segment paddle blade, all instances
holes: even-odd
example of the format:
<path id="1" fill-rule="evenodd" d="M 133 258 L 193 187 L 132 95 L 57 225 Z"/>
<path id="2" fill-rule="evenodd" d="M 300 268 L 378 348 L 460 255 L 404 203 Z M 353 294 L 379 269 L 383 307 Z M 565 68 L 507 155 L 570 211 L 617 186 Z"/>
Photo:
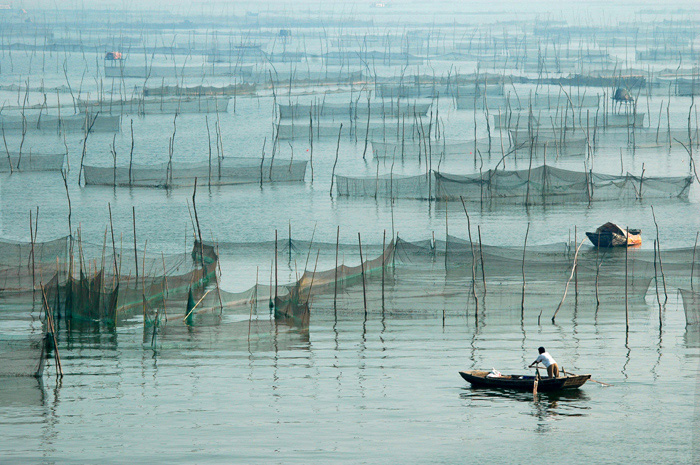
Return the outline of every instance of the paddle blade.
<path id="1" fill-rule="evenodd" d="M 533 385 L 533 396 L 535 396 L 537 395 L 538 383 L 538 379 L 535 379 Z"/>

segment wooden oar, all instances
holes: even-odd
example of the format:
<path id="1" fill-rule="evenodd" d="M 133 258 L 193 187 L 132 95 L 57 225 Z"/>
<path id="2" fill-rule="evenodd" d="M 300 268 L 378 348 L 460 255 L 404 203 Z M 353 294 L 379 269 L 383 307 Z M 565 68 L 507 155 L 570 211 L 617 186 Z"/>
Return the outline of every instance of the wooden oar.
<path id="1" fill-rule="evenodd" d="M 538 369 L 540 368 L 537 366 L 535 367 L 536 371 L 535 379 L 533 385 L 533 395 L 536 398 L 538 391 L 537 392 L 538 387 L 539 379 L 540 378 Z"/>
<path id="2" fill-rule="evenodd" d="M 590 381 L 609 387 L 614 385 L 611 384 L 602 382 L 589 378 L 589 382 Z M 565 375 L 580 376 L 571 372 L 566 372 L 562 367 L 562 371 Z"/>

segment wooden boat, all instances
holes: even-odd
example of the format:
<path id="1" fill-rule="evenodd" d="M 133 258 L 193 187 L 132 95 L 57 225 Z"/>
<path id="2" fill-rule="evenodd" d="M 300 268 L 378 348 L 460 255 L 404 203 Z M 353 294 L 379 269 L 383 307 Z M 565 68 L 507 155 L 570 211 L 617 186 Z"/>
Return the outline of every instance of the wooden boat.
<path id="1" fill-rule="evenodd" d="M 531 375 L 504 375 L 492 377 L 487 376 L 491 372 L 475 370 L 473 371 L 460 371 L 460 375 L 474 387 L 519 390 L 532 391 L 535 377 Z M 578 388 L 591 378 L 591 374 L 577 375 L 568 375 L 555 378 L 541 377 L 538 384 L 538 392 L 552 392 L 567 389 L 573 389 Z"/>
<path id="2" fill-rule="evenodd" d="M 594 231 L 585 233 L 594 246 L 601 247 L 636 246 L 641 244 L 641 230 L 637 229 L 624 229 L 613 223 L 609 222 L 596 229 L 595 233 Z"/>

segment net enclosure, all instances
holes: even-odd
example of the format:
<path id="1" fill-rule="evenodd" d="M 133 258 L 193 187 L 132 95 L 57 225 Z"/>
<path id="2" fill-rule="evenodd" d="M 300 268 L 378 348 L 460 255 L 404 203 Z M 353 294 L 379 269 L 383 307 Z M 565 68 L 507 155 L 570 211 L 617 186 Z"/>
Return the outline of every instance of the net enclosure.
<path id="1" fill-rule="evenodd" d="M 38 114 L 20 115 L 4 115 L 0 116 L 0 128 L 9 134 L 24 131 L 28 132 L 41 131 L 83 132 L 88 128 L 93 132 L 116 132 L 120 130 L 120 115 L 104 115 L 100 114 L 88 115 L 60 116 L 37 113 Z"/>
<path id="2" fill-rule="evenodd" d="M 498 140 L 493 140 L 491 146 L 487 140 L 447 140 L 445 139 L 435 140 L 426 139 L 420 142 L 411 140 L 395 141 L 372 140 L 371 143 L 374 158 L 385 159 L 426 159 L 431 156 L 435 160 L 442 158 L 458 159 L 473 155 L 476 149 L 486 154 L 491 150 L 500 152 L 500 146 Z"/>
<path id="3" fill-rule="evenodd" d="M 152 97 L 157 96 L 195 96 L 218 95 L 228 96 L 252 94 L 255 93 L 256 85 L 249 83 L 240 83 L 221 86 L 206 86 L 202 85 L 194 86 L 181 86 L 177 85 L 171 86 L 149 87 L 143 88 L 143 95 Z"/>
<path id="4" fill-rule="evenodd" d="M 58 265 L 58 270 L 42 287 L 52 314 L 61 319 L 98 322 L 114 324 L 136 313 L 143 313 L 145 319 L 152 316 L 156 311 L 170 311 L 180 315 L 184 314 L 189 295 L 202 296 L 207 286 L 216 286 L 218 258 L 213 249 L 207 247 L 202 249 L 196 248 L 190 253 L 168 255 L 119 250 L 116 254 L 103 254 L 101 258 L 86 260 L 81 253 L 72 260 Z M 74 250 L 81 249 L 80 244 L 74 244 Z"/>
<path id="5" fill-rule="evenodd" d="M 645 113 L 611 113 L 596 117 L 595 112 L 587 111 L 583 109 L 570 112 L 558 110 L 554 112 L 550 110 L 533 112 L 511 112 L 492 115 L 494 128 L 499 129 L 526 128 L 542 128 L 546 129 L 557 128 L 606 128 L 629 128 L 633 127 L 644 128 Z"/>
<path id="6" fill-rule="evenodd" d="M 595 201 L 629 199 L 654 198 L 687 197 L 693 178 L 689 176 L 685 177 L 640 177 L 628 173 L 622 176 L 596 173 L 589 171 L 578 172 L 543 165 L 529 170 L 500 171 L 489 170 L 483 173 L 467 175 L 452 175 L 441 173 L 435 173 L 435 197 L 442 200 L 457 200 L 461 197 L 468 200 L 496 199 L 500 198 L 525 200 L 540 203 L 549 199 L 583 201 Z"/>
<path id="7" fill-rule="evenodd" d="M 319 103 L 315 105 L 296 103 L 295 104 L 278 104 L 280 117 L 284 119 L 290 119 L 297 118 L 301 119 L 336 118 L 361 118 L 365 120 L 374 116 L 380 118 L 385 116 L 392 117 L 406 116 L 412 118 L 416 115 L 426 116 L 432 103 L 416 103 L 391 99 L 385 102 L 372 102 L 368 105 L 359 101 L 343 103 Z"/>
<path id="8" fill-rule="evenodd" d="M 496 112 L 499 110 L 503 113 L 510 111 L 528 111 L 531 107 L 534 111 L 543 110 L 547 110 L 559 108 L 561 113 L 566 107 L 572 105 L 577 112 L 583 109 L 596 109 L 599 105 L 600 95 L 571 95 L 571 102 L 566 94 L 534 94 L 532 97 L 528 96 L 519 97 L 510 93 L 505 96 L 502 94 L 491 94 L 490 92 L 485 95 L 478 96 L 474 95 L 461 95 L 456 99 L 456 105 L 458 109 L 482 109 L 486 108 Z"/>
<path id="9" fill-rule="evenodd" d="M 107 100 L 91 101 L 77 100 L 78 107 L 83 114 L 87 109 L 93 113 L 98 112 L 105 114 L 136 114 L 143 115 L 147 114 L 198 113 L 205 113 L 226 112 L 228 108 L 229 98 L 217 97 L 191 98 L 185 97 L 176 98 L 168 97 L 166 98 L 161 96 L 161 98 L 146 98 L 126 100 Z"/>
<path id="10" fill-rule="evenodd" d="M 35 294 L 33 299 L 31 292 L 25 293 L 1 291 L 0 299 L 0 386 L 10 382 L 10 378 L 23 377 L 41 377 L 44 371 L 47 354 L 51 346 L 48 339 L 46 319 L 44 314 L 40 297 Z"/>
<path id="11" fill-rule="evenodd" d="M 376 197 L 447 200 L 484 201 L 500 199 L 504 201 L 536 203 L 566 201 L 598 201 L 631 199 L 687 197 L 693 181 L 693 177 L 641 177 L 628 173 L 622 176 L 596 173 L 589 171 L 572 171 L 545 165 L 525 170 L 490 170 L 480 173 L 461 175 L 433 171 L 429 174 L 410 176 L 387 175 L 356 177 L 335 175 L 338 196 Z"/>
<path id="12" fill-rule="evenodd" d="M 21 153 L 17 152 L 5 152 L 4 157 L 0 151 L 0 172 L 23 171 L 27 172 L 32 171 L 60 171 L 63 166 L 65 154 L 52 154 L 25 152 Z"/>
<path id="13" fill-rule="evenodd" d="M 686 321 L 686 325 L 692 325 L 696 330 L 700 330 L 700 293 L 693 291 L 695 290 L 679 289 L 682 298 Z"/>
<path id="14" fill-rule="evenodd" d="M 212 164 L 179 162 L 154 164 L 137 164 L 113 167 L 84 165 L 85 182 L 88 185 L 128 186 L 145 187 L 174 187 L 193 186 L 195 178 L 212 185 L 223 185 L 253 183 L 286 182 L 303 182 L 308 161 L 302 160 L 235 158 L 212 160 Z"/>
<path id="15" fill-rule="evenodd" d="M 560 157 L 576 157 L 587 153 L 588 143 L 586 139 L 569 137 L 566 141 L 558 140 L 541 140 L 537 138 L 514 141 L 511 146 L 507 135 L 503 135 L 503 147 L 499 137 L 492 138 L 489 144 L 489 139 L 473 140 L 450 140 L 444 139 L 415 141 L 411 140 L 399 141 L 392 141 L 372 140 L 373 158 L 399 160 L 411 159 L 454 160 L 464 159 L 468 157 L 473 159 L 475 154 L 511 156 L 515 157 L 528 156 L 532 153 L 533 157 L 541 159 L 547 157 L 554 159 Z"/>
<path id="16" fill-rule="evenodd" d="M 297 259 L 307 256 L 307 268 L 289 284 L 259 285 L 238 293 L 221 292 L 221 302 L 211 293 L 202 303 L 201 308 L 248 309 L 271 304 L 278 317 L 308 322 L 309 312 L 333 309 L 338 301 L 338 311 L 361 312 L 365 302 L 375 308 L 387 302 L 393 311 L 424 312 L 438 302 L 448 298 L 457 312 L 477 294 L 480 300 L 487 294 L 501 305 L 519 309 L 523 299 L 547 295 L 554 311 L 569 282 L 576 299 L 609 303 L 619 302 L 626 291 L 631 299 L 643 299 L 654 277 L 654 258 L 649 251 L 631 250 L 626 254 L 620 250 L 599 251 L 590 246 L 582 247 L 576 254 L 577 244 L 565 242 L 524 247 L 483 244 L 448 235 L 445 240 L 406 241 L 399 237 L 383 246 L 375 244 L 362 244 L 367 255 L 359 262 L 359 245 L 318 243 L 288 239 L 272 242 L 244 244 L 218 244 L 223 256 L 232 254 L 240 260 L 242 251 L 250 253 L 256 250 L 264 254 L 276 251 L 280 268 L 296 267 Z M 319 255 L 325 266 L 318 266 Z M 685 269 L 689 268 L 689 263 L 682 263 Z"/>

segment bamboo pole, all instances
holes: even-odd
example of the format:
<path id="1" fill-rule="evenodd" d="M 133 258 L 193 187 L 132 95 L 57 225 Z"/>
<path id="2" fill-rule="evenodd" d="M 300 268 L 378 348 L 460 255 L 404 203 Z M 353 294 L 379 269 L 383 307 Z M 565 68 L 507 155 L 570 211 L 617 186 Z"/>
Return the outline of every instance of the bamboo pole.
<path id="1" fill-rule="evenodd" d="M 371 90 L 369 93 L 368 91 L 367 102 L 367 108 L 368 112 L 367 117 L 367 121 L 365 137 L 363 153 L 362 158 L 365 159 L 368 145 L 368 141 L 370 130 L 371 107 L 370 102 Z"/>
<path id="2" fill-rule="evenodd" d="M 41 285 L 42 296 L 48 328 L 51 334 L 53 345 L 54 353 L 54 357 L 57 369 L 57 377 L 63 377 L 62 365 L 59 352 L 55 327 L 54 320 L 52 313 L 49 306 L 44 286 Z"/>
<path id="3" fill-rule="evenodd" d="M 654 273 L 655 289 L 657 301 L 659 308 L 659 327 L 662 328 L 662 306 L 660 300 L 659 289 L 658 284 L 657 261 L 657 243 L 658 242 L 654 241 Z"/>
<path id="4" fill-rule="evenodd" d="M 333 190 L 335 173 L 335 169 L 337 164 L 339 152 L 339 147 L 341 135 L 342 131 L 343 123 L 341 123 L 339 129 L 337 143 L 335 159 L 332 170 L 331 180 L 331 184 L 329 194 L 332 199 L 333 196 Z"/>
<path id="5" fill-rule="evenodd" d="M 479 249 L 481 265 L 482 276 L 482 280 L 484 288 L 484 293 L 486 293 L 486 288 L 485 273 L 484 266 L 483 251 L 481 235 L 480 229 L 480 225 L 477 226 L 478 231 L 479 245 Z"/>
<path id="6" fill-rule="evenodd" d="M 291 220 L 289 220 L 288 225 L 288 259 L 289 263 L 291 263 L 292 255 L 292 239 L 291 224 Z M 315 228 L 314 226 L 314 230 L 315 232 Z"/>
<path id="7" fill-rule="evenodd" d="M 131 120 L 130 126 L 131 128 L 131 144 L 130 148 L 129 169 L 128 173 L 129 175 L 129 186 L 132 186 L 133 180 L 132 172 L 133 162 L 134 141 L 133 120 L 132 118 Z"/>
<path id="8" fill-rule="evenodd" d="M 600 253 L 600 248 L 597 243 L 595 246 L 595 301 L 596 307 L 600 307 L 600 298 L 598 292 L 598 282 L 600 275 L 600 266 L 603 262 L 602 260 L 598 261 L 598 257 Z"/>
<path id="9" fill-rule="evenodd" d="M 626 334 L 629 330 L 629 321 L 628 298 L 628 255 L 629 245 L 630 244 L 626 243 L 625 248 L 625 312 Z M 628 226 L 626 229 L 627 233 L 629 231 Z"/>
<path id="10" fill-rule="evenodd" d="M 138 267 L 137 242 L 136 230 L 135 211 L 135 206 L 132 206 L 133 233 L 134 233 L 133 237 L 134 245 L 135 268 L 135 277 L 137 283 L 138 281 L 139 272 Z"/>
<path id="11" fill-rule="evenodd" d="M 334 280 L 334 313 L 337 309 L 337 298 L 338 280 L 337 276 L 338 270 L 338 260 L 339 238 L 339 225 L 337 226 L 336 249 L 335 257 Z"/>
<path id="12" fill-rule="evenodd" d="M 659 266 L 663 284 L 665 299 L 664 304 L 667 302 L 668 298 L 666 283 L 665 276 L 663 269 L 663 267 L 660 249 L 660 244 L 659 231 L 658 224 L 656 220 L 653 206 L 651 206 L 652 214 L 656 229 L 657 250 L 658 254 Z"/>
<path id="13" fill-rule="evenodd" d="M 277 259 L 278 251 L 278 232 L 275 228 L 275 245 L 274 268 L 274 279 L 275 283 L 274 296 L 274 306 L 278 305 L 277 304 L 278 294 L 278 257 Z"/>
<path id="14" fill-rule="evenodd" d="M 312 116 L 313 110 L 313 102 L 310 107 L 309 118 L 310 123 L 309 128 L 310 155 L 310 160 L 311 174 L 312 172 L 311 179 L 313 183 L 313 114 Z M 293 137 L 293 130 L 292 135 Z"/>
<path id="15" fill-rule="evenodd" d="M 445 246 L 445 267 L 447 270 L 448 256 L 449 233 L 448 222 L 448 205 L 449 204 L 445 203 L 445 229 L 446 233 Z"/>
<path id="16" fill-rule="evenodd" d="M 192 203 L 197 231 L 198 238 L 200 247 L 200 258 L 202 269 L 205 276 L 206 274 L 205 266 L 204 264 L 203 241 L 200 225 L 198 218 L 198 213 L 196 207 L 196 199 L 197 181 L 197 177 L 195 177 L 193 193 L 192 199 Z"/>
<path id="17" fill-rule="evenodd" d="M 466 205 L 464 201 L 462 196 L 459 197 L 461 201 L 467 218 L 468 226 L 468 233 L 472 256 L 472 288 L 473 296 L 475 300 L 476 310 L 476 315 L 478 318 L 478 297 L 476 291 L 476 286 L 475 282 L 476 278 L 476 257 L 473 244 L 470 225 L 470 218 L 467 211 Z"/>
<path id="18" fill-rule="evenodd" d="M 691 265 L 691 280 L 690 278 L 691 284 L 691 289 L 693 289 L 693 282 L 694 268 L 696 252 L 697 245 L 698 241 L 698 237 L 700 236 L 700 232 L 699 232 L 697 233 L 696 234 L 696 238 L 693 250 L 693 253 Z"/>
<path id="19" fill-rule="evenodd" d="M 119 271 L 117 263 L 117 255 L 116 251 L 114 234 L 113 223 L 112 218 L 111 203 L 108 203 L 108 208 L 109 212 L 110 222 L 111 237 L 113 249 L 113 255 L 115 271 L 116 280 L 117 284 L 119 280 Z"/>
<path id="20" fill-rule="evenodd" d="M 523 249 L 522 266 L 521 266 L 523 285 L 522 285 L 521 308 L 521 314 L 524 315 L 524 310 L 525 288 L 526 284 L 525 277 L 525 269 L 524 271 L 527 240 L 529 233 L 530 223 L 528 222 L 525 236 Z M 538 325 L 539 323 L 539 317 L 538 319 Z M 541 317 L 541 311 L 540 314 Z"/>
<path id="21" fill-rule="evenodd" d="M 384 230 L 383 235 L 382 261 L 382 284 L 381 288 L 382 296 L 382 311 L 384 311 L 385 305 L 385 272 L 386 264 L 384 260 L 384 255 L 386 248 L 386 230 Z"/>
<path id="22" fill-rule="evenodd" d="M 319 255 L 320 255 L 320 247 L 317 251 L 317 256 L 315 262 L 314 270 L 312 274 L 312 278 L 310 284 L 306 302 L 307 309 L 311 296 L 311 294 L 317 268 Z"/>
<path id="23" fill-rule="evenodd" d="M 32 291 L 36 290 L 35 289 L 35 253 L 34 246 L 35 240 L 33 228 L 33 219 L 32 214 L 33 216 L 32 210 L 30 210 L 30 219 L 29 223 L 30 229 L 30 244 L 31 246 L 30 255 L 32 266 Z"/>
<path id="24" fill-rule="evenodd" d="M 572 269 L 571 274 L 566 284 L 564 294 L 551 320 L 554 323 L 557 314 L 563 304 L 566 297 L 569 285 L 573 277 L 575 268 L 576 267 L 578 254 L 581 247 L 585 241 L 585 239 L 581 241 L 581 242 L 577 248 L 575 253 L 573 266 Z"/>
<path id="25" fill-rule="evenodd" d="M 575 293 L 575 298 L 577 301 L 578 297 L 578 288 L 577 269 L 577 265 L 578 264 L 574 263 L 574 273 Z M 577 237 L 577 225 L 575 225 L 574 238 L 574 244 L 578 244 Z"/>
<path id="26" fill-rule="evenodd" d="M 361 273 L 363 289 L 363 295 L 364 309 L 365 319 L 367 316 L 367 299 L 366 292 L 365 273 L 363 257 L 362 253 L 361 238 L 359 231 L 358 234 L 358 238 L 359 250 L 361 265 Z"/>

